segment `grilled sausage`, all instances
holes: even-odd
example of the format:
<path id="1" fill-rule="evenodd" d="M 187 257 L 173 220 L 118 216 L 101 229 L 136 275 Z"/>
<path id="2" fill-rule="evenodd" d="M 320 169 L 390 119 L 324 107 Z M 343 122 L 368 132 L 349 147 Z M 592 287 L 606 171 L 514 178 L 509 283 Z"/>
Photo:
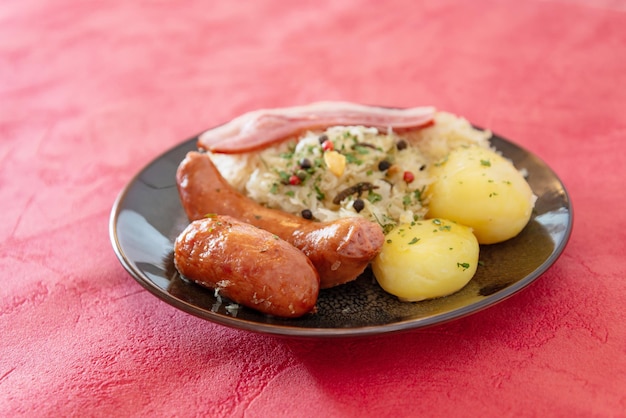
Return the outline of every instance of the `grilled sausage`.
<path id="1" fill-rule="evenodd" d="M 277 235 L 302 251 L 309 257 L 319 274 L 321 288 L 328 288 L 353 280 L 359 276 L 380 251 L 385 237 L 380 226 L 360 217 L 346 218 L 331 222 L 316 222 L 277 210 L 265 207 L 236 191 L 221 175 L 207 154 L 190 152 L 177 168 L 177 183 L 182 205 L 190 220 L 199 219 L 211 213 L 231 216 Z"/>
<path id="2" fill-rule="evenodd" d="M 175 243 L 174 262 L 179 272 L 186 278 L 206 287 L 218 290 L 220 294 L 240 304 L 267 314 L 283 317 L 298 317 L 314 310 L 319 291 L 319 276 L 311 262 L 303 253 L 290 244 L 268 232 L 230 217 L 218 215 L 194 221 L 179 235 Z"/>

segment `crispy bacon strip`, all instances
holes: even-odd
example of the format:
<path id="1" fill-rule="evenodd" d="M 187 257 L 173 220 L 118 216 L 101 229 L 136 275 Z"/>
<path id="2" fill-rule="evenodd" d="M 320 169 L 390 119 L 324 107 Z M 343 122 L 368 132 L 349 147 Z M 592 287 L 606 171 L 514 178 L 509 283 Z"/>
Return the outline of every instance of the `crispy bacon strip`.
<path id="1" fill-rule="evenodd" d="M 402 109 L 378 107 L 342 102 L 317 102 L 310 105 L 275 109 L 266 109 L 250 112 L 236 118 L 225 124 L 207 131 L 200 135 L 198 142 L 198 148 L 216 153 L 235 154 L 259 150 L 275 144 L 287 138 L 307 130 L 321 129 L 336 125 L 360 125 L 382 129 L 407 130 L 427 126 L 433 123 L 435 111 L 434 107 L 418 107 Z"/>

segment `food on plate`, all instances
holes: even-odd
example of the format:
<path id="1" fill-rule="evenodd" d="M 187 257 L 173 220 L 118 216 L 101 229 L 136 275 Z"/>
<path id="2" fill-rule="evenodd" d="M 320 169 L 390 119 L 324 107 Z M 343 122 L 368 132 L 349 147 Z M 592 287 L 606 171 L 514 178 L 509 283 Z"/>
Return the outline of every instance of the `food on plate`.
<path id="1" fill-rule="evenodd" d="M 237 303 L 270 315 L 285 317 L 299 317 L 314 310 L 319 290 L 319 279 L 317 271 L 309 259 L 300 251 L 274 234 L 227 216 L 214 215 L 192 222 L 178 237 L 175 243 L 174 258 L 177 269 L 186 278 L 211 289 Z"/>
<path id="2" fill-rule="evenodd" d="M 426 216 L 428 208 L 424 193 L 428 185 L 434 181 L 429 168 L 455 148 L 474 145 L 488 149 L 490 133 L 474 129 L 467 121 L 444 112 L 438 112 L 431 125 L 400 133 L 364 126 L 333 126 L 320 130 L 307 131 L 261 150 L 236 154 L 207 153 L 226 180 L 241 193 L 265 206 L 318 221 L 326 221 L 358 216 L 379 224 L 387 232 L 397 224 L 409 222 Z"/>
<path id="3" fill-rule="evenodd" d="M 434 180 L 428 187 L 427 194 L 429 200 L 428 209 L 428 217 L 440 217 L 455 221 L 472 228 L 480 244 L 492 244 L 507 240 L 517 235 L 529 221 L 536 198 L 526 180 L 510 161 L 490 149 L 473 146 L 452 150 L 443 160 L 432 166 L 432 176 Z"/>
<path id="4" fill-rule="evenodd" d="M 210 213 L 231 216 L 272 233 L 301 250 L 312 262 L 319 274 L 322 288 L 332 287 L 355 279 L 364 271 L 380 250 L 384 238 L 381 226 L 359 217 L 354 217 L 325 222 L 317 222 L 295 215 L 263 206 L 233 189 L 224 179 L 218 171 L 207 154 L 190 151 L 178 167 L 177 182 L 183 208 L 190 220 L 201 219 Z"/>
<path id="5" fill-rule="evenodd" d="M 386 235 L 386 240 L 380 253 L 371 265 L 377 281 L 384 290 L 404 301 L 418 301 L 450 295 L 464 287 L 474 275 L 478 266 L 479 244 L 471 228 L 449 221 L 436 218 L 399 225 Z"/>
<path id="6" fill-rule="evenodd" d="M 318 272 L 321 290 L 354 280 L 370 265 L 382 288 L 408 302 L 449 295 L 463 287 L 476 272 L 480 244 L 497 243 L 517 235 L 529 221 L 535 198 L 524 178 L 512 164 L 491 147 L 489 131 L 475 129 L 466 119 L 428 107 L 393 109 L 340 102 L 321 102 L 305 106 L 249 112 L 199 136 L 197 143 L 200 152 L 189 152 L 178 168 L 177 182 L 182 204 L 190 220 L 202 219 L 208 213 L 230 216 L 276 235 L 303 252 Z"/>

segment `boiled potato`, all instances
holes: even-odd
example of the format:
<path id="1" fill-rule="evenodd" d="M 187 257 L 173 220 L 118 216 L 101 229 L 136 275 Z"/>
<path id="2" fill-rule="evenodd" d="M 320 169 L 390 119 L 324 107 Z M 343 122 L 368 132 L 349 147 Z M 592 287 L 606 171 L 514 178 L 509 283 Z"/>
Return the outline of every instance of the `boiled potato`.
<path id="1" fill-rule="evenodd" d="M 432 174 L 436 180 L 428 187 L 427 194 L 429 199 L 428 216 L 435 218 L 439 217 L 451 220 L 470 227 L 482 245 L 505 241 L 517 235 L 529 221 L 534 204 L 535 198 L 529 185 L 512 163 L 493 151 L 476 146 L 454 149 L 446 159 L 432 168 Z"/>
<path id="2" fill-rule="evenodd" d="M 381 251 L 371 265 L 377 281 L 384 290 L 404 301 L 416 301 L 445 296 L 457 291 L 466 285 L 474 275 L 478 264 L 479 245 L 470 228 L 442 219 L 430 219 L 399 225 L 387 234 Z"/>

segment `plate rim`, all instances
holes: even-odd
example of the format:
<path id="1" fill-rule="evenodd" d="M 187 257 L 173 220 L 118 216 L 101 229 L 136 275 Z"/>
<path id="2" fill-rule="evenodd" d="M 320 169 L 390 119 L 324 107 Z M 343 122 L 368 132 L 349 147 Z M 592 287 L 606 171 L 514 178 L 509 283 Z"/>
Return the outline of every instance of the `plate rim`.
<path id="1" fill-rule="evenodd" d="M 203 131 L 171 147 L 154 157 L 132 176 L 115 198 L 109 217 L 109 237 L 115 254 L 126 272 L 145 289 L 162 301 L 182 311 L 212 323 L 261 334 L 305 338 L 335 338 L 373 336 L 405 332 L 445 324 L 477 313 L 502 302 L 520 292 L 532 284 L 550 268 L 562 254 L 571 237 L 573 227 L 574 211 L 569 192 L 560 177 L 543 159 L 516 143 L 490 130 L 491 134 L 490 141 L 495 138 L 517 148 L 542 164 L 561 187 L 568 215 L 567 227 L 560 242 L 556 244 L 549 257 L 529 274 L 516 282 L 494 293 L 483 299 L 450 311 L 414 319 L 407 319 L 387 324 L 352 327 L 350 328 L 301 327 L 279 324 L 261 323 L 205 310 L 183 300 L 179 299 L 165 291 L 151 280 L 128 259 L 118 237 L 117 222 L 125 199 L 133 186 L 150 167 L 179 148 L 191 147 Z"/>

